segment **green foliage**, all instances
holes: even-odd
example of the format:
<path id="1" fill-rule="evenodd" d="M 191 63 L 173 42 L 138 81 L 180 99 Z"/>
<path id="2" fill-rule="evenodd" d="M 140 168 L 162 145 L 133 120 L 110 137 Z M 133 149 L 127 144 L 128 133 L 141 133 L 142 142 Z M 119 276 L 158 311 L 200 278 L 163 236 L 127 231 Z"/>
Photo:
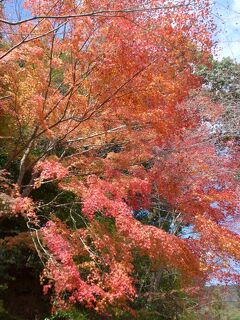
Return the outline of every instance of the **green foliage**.
<path id="1" fill-rule="evenodd" d="M 161 256 L 159 263 L 154 265 L 151 263 L 149 258 L 140 254 L 139 252 L 135 252 L 135 259 L 134 263 L 136 272 L 135 277 L 140 279 L 136 284 L 138 296 L 136 300 L 132 303 L 131 307 L 137 312 L 139 319 L 150 319 L 155 320 L 159 319 L 166 320 L 179 319 L 184 314 L 184 319 L 188 319 L 187 316 L 192 315 L 192 308 L 194 304 L 194 300 L 187 295 L 182 289 L 182 285 L 180 281 L 180 275 L 175 270 L 170 268 L 168 269 L 161 267 Z M 129 318 L 126 317 L 122 319 L 131 319 L 130 315 Z"/>
<path id="2" fill-rule="evenodd" d="M 91 320 L 88 317 L 87 313 L 83 312 L 80 311 L 75 308 L 65 311 L 61 311 L 59 310 L 57 311 L 49 317 L 48 317 L 43 320 Z"/>
<path id="3" fill-rule="evenodd" d="M 228 104 L 233 102 L 237 102 L 240 97 L 240 65 L 236 63 L 230 58 L 223 58 L 222 61 L 213 61 L 212 66 L 210 70 L 205 67 L 200 67 L 197 74 L 203 77 L 205 85 L 206 85 L 208 90 L 212 93 L 214 98 Z"/>
<path id="4" fill-rule="evenodd" d="M 239 312 L 240 301 L 238 292 L 238 288 L 234 286 L 225 287 L 225 286 L 214 286 L 206 288 L 204 302 L 199 302 L 198 314 L 199 320 L 206 320 L 204 319 L 213 320 L 240 320 L 240 310 Z"/>

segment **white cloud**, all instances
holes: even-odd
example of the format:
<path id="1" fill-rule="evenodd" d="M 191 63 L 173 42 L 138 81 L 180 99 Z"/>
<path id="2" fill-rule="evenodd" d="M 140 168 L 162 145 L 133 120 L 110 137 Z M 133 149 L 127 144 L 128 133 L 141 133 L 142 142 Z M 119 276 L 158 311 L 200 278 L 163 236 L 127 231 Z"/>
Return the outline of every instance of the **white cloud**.
<path id="1" fill-rule="evenodd" d="M 235 12 L 236 11 L 240 13 L 240 0 L 233 0 L 232 8 Z"/>

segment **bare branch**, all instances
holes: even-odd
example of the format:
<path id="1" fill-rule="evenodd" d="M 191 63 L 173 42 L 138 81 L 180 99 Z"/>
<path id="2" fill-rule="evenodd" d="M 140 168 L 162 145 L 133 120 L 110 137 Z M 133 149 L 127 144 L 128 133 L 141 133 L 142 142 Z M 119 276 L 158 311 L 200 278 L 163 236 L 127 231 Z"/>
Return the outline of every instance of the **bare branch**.
<path id="1" fill-rule="evenodd" d="M 66 19 L 79 18 L 99 16 L 105 16 L 105 18 L 107 14 L 111 19 L 113 13 L 114 14 L 123 13 L 146 12 L 152 11 L 167 10 L 174 9 L 184 7 L 191 5 L 190 1 L 188 4 L 180 4 L 165 6 L 160 6 L 149 8 L 130 8 L 119 10 L 102 10 L 96 11 L 77 14 L 61 15 L 63 16 L 53 15 L 44 15 L 34 16 L 23 20 L 17 21 L 12 21 L 1 19 L 0 18 L 0 23 L 6 24 L 14 26 L 16 25 L 20 25 L 24 23 L 40 19 Z"/>
<path id="2" fill-rule="evenodd" d="M 120 125 L 120 126 L 113 128 L 103 132 L 97 133 L 95 133 L 89 136 L 85 137 L 80 137 L 66 141 L 68 142 L 66 143 L 70 143 L 82 141 L 93 138 L 94 137 L 100 136 L 108 133 L 114 133 L 112 132 L 122 131 L 128 127 L 125 125 Z"/>
<path id="3" fill-rule="evenodd" d="M 9 96 L 0 97 L 0 100 L 6 100 L 12 98 L 12 96 L 11 95 L 7 95 Z"/>

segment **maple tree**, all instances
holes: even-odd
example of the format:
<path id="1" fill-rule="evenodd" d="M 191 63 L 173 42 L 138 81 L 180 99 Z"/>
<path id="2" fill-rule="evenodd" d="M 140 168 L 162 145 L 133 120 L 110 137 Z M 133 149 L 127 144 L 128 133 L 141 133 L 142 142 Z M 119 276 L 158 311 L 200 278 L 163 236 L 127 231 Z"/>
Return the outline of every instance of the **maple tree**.
<path id="1" fill-rule="evenodd" d="M 24 217 L 38 253 L 45 266 L 41 278 L 44 292 L 52 294 L 54 305 L 63 309 L 74 303 L 79 303 L 100 313 L 109 314 L 120 308 L 132 312 L 128 303 L 137 297 L 134 273 L 134 249 L 149 257 L 155 267 L 176 269 L 182 276 L 182 286 L 189 292 L 212 275 L 223 277 L 222 266 L 230 268 L 230 258 L 240 260 L 239 236 L 222 225 L 223 219 L 237 215 L 239 208 L 239 184 L 235 176 L 239 165 L 239 147 L 235 141 L 229 141 L 222 147 L 217 142 L 218 131 L 214 131 L 214 123 L 223 112 L 221 106 L 196 91 L 201 87 L 201 79 L 195 72 L 199 65 L 209 66 L 214 26 L 211 19 L 210 6 L 207 0 L 189 1 L 142 0 L 120 1 L 37 1 L 26 0 L 23 5 L 29 14 L 29 18 L 11 22 L 2 9 L 0 22 L 3 36 L 0 50 L 1 104 L 1 117 L 7 120 L 9 125 L 1 138 L 8 141 L 8 153 L 1 174 L 3 207 L 1 215 Z M 167 231 L 161 226 L 144 224 L 133 215 L 143 209 L 155 214 L 154 198 L 171 208 L 169 212 L 170 225 Z M 197 237 L 183 240 L 175 226 L 193 224 Z M 51 183 L 58 190 L 55 197 L 47 202 L 35 195 Z M 71 192 L 76 197 L 68 203 L 55 203 L 63 192 Z M 59 208 L 68 209 L 68 223 L 56 216 Z M 230 271 L 225 274 L 226 279 L 239 281 Z M 11 179 L 8 174 L 14 164 L 17 168 Z M 78 204 L 78 212 L 71 210 L 74 204 Z M 221 147 L 227 148 L 223 155 Z"/>

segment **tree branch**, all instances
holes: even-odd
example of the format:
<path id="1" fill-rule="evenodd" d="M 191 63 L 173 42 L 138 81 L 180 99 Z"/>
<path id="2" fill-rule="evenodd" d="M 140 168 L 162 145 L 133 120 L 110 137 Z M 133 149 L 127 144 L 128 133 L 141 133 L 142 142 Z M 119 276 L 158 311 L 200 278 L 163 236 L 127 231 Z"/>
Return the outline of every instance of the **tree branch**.
<path id="1" fill-rule="evenodd" d="M 22 40 L 12 47 L 6 52 L 2 55 L 1 54 L 0 59 L 2 59 L 12 52 L 14 50 L 21 46 L 21 45 L 29 42 L 35 40 L 39 39 L 48 35 L 56 31 L 62 27 L 62 26 L 66 25 L 68 21 L 65 21 L 57 27 L 48 31 L 48 32 L 42 34 L 28 39 L 28 38 L 31 33 L 31 32 L 26 36 Z"/>
<path id="2" fill-rule="evenodd" d="M 108 13 L 110 18 L 112 17 L 112 14 L 124 13 L 145 12 L 163 10 L 167 10 L 184 7 L 191 5 L 190 1 L 188 4 L 180 4 L 165 6 L 160 6 L 149 8 L 129 8 L 120 10 L 102 10 L 96 11 L 77 14 L 72 14 L 60 16 L 56 15 L 44 15 L 34 16 L 23 20 L 17 21 L 12 21 L 1 19 L 0 18 L 0 23 L 6 24 L 14 26 L 16 25 L 20 25 L 24 23 L 40 19 L 64 19 L 81 18 L 95 16 L 106 16 Z"/>

